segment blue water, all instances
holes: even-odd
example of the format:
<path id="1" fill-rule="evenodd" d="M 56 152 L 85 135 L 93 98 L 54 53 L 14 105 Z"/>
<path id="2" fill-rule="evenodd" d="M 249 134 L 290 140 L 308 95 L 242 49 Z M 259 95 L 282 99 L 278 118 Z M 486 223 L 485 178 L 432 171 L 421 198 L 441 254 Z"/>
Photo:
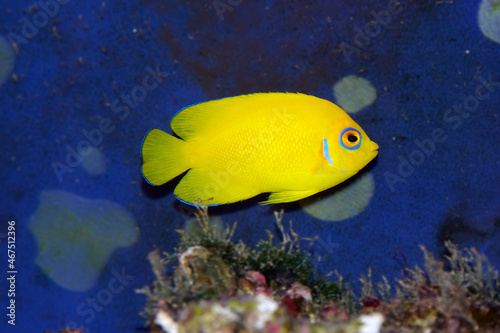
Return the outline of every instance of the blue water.
<path id="1" fill-rule="evenodd" d="M 144 319 L 138 315 L 146 299 L 133 291 L 154 280 L 146 255 L 156 248 L 172 253 L 178 239 L 175 229 L 182 229 L 193 209 L 176 201 L 172 193 L 176 182 L 160 187 L 150 187 L 140 175 L 142 136 L 152 127 L 170 131 L 169 119 L 181 107 L 205 100 L 246 93 L 272 91 L 302 92 L 334 101 L 332 86 L 343 77 L 354 74 L 369 80 L 377 90 L 377 102 L 352 116 L 379 146 L 379 156 L 368 167 L 375 180 L 375 191 L 369 206 L 359 215 L 341 222 L 324 222 L 308 215 L 297 205 L 285 205 L 284 221 L 293 220 L 295 231 L 303 237 L 320 237 L 310 251 L 323 259 L 316 264 L 321 273 L 337 270 L 355 282 L 371 266 L 375 276 L 397 277 L 402 268 L 423 262 L 419 244 L 439 254 L 448 238 L 462 246 L 475 246 L 489 256 L 491 261 L 500 265 L 500 198 L 499 194 L 500 126 L 497 109 L 500 104 L 499 44 L 483 36 L 476 19 L 480 1 L 404 1 L 379 24 L 373 23 L 373 12 L 388 11 L 393 1 L 358 0 L 349 2 L 313 1 L 167 1 L 155 0 L 133 1 L 41 1 L 35 10 L 31 1 L 3 1 L 0 7 L 0 35 L 16 45 L 15 66 L 0 89 L 1 135 L 0 266 L 4 278 L 7 274 L 8 221 L 16 222 L 16 274 L 15 297 L 6 297 L 9 286 L 3 277 L 0 286 L 0 332 L 55 331 L 70 323 L 97 332 L 145 332 Z M 133 245 L 117 248 L 102 267 L 94 285 L 85 291 L 70 290 L 52 280 L 36 262 L 39 253 L 39 242 L 30 228 L 43 191 L 63 190 L 91 200 L 102 199 L 114 202 L 130 213 L 137 225 L 138 239 Z M 265 228 L 275 232 L 273 207 L 256 205 L 257 199 L 211 210 L 227 223 L 238 222 L 235 238 L 253 244 L 266 237 Z M 77 154 L 88 141 L 103 159 L 86 167 Z M 8 324 L 6 304 L 15 298 L 15 326 Z M 71 218 L 57 215 L 72 231 Z M 227 10 L 215 10 L 222 2 Z"/>

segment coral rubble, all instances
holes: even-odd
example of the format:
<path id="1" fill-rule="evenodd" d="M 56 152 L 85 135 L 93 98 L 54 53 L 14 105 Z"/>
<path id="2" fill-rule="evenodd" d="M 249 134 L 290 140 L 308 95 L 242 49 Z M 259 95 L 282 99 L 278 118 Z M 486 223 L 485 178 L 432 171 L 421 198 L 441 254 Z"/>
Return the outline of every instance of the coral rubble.
<path id="1" fill-rule="evenodd" d="M 276 223 L 282 234 L 282 241 L 275 246 L 271 232 L 268 240 L 259 242 L 256 248 L 250 248 L 241 242 L 235 245 L 231 240 L 236 224 L 222 232 L 211 228 L 206 208 L 200 208 L 197 217 L 203 232 L 196 235 L 189 235 L 179 230 L 181 241 L 174 254 L 161 256 L 157 249 L 148 256 L 157 280 L 138 291 L 148 297 L 143 314 L 153 332 L 381 332 L 500 332 L 500 284 L 498 274 L 488 262 L 485 256 L 473 249 L 460 250 L 449 242 L 445 244 L 448 252 L 444 262 L 435 259 L 432 254 L 422 247 L 425 258 L 425 268 L 405 269 L 392 286 L 384 277 L 376 286 L 372 282 L 371 271 L 360 279 L 363 285 L 360 297 L 356 297 L 339 273 L 334 283 L 326 277 L 317 278 L 313 271 L 309 253 L 299 247 L 299 237 L 290 226 L 290 233 L 285 232 L 282 222 L 282 213 L 276 213 Z"/>

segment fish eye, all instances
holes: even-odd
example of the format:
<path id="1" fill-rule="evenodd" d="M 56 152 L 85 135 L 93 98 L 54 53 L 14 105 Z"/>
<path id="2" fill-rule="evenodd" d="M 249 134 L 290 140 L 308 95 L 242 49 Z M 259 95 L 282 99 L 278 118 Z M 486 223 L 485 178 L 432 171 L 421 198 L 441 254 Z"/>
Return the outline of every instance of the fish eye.
<path id="1" fill-rule="evenodd" d="M 345 128 L 340 134 L 339 142 L 342 147 L 347 149 L 350 150 L 355 150 L 359 148 L 361 143 L 361 139 L 362 139 L 360 132 L 358 130 L 348 127 L 350 128 Z"/>

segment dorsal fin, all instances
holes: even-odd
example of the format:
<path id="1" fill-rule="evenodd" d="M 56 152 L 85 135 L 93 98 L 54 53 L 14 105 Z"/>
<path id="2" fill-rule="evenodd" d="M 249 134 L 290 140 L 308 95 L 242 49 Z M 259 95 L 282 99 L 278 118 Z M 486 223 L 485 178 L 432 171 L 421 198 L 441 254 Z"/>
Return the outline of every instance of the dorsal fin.
<path id="1" fill-rule="evenodd" d="M 244 114 L 251 111 L 267 107 L 267 108 L 274 103 L 279 103 L 284 104 L 282 100 L 285 95 L 290 97 L 295 96 L 298 98 L 307 96 L 309 99 L 311 96 L 298 93 L 254 93 L 254 94 L 234 96 L 195 104 L 184 108 L 178 111 L 173 117 L 171 121 L 171 126 L 174 132 L 180 137 L 185 140 L 189 140 L 198 137 L 205 137 L 206 134 L 211 135 L 207 131 L 212 131 L 217 126 L 235 123 Z"/>

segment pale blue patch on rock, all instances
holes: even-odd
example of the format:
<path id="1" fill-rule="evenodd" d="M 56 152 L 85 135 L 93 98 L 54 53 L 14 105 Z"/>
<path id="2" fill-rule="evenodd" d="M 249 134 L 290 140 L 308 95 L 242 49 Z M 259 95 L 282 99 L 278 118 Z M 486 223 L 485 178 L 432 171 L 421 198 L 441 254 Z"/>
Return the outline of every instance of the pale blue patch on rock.
<path id="1" fill-rule="evenodd" d="M 4 83 L 11 73 L 14 67 L 15 61 L 15 55 L 11 45 L 5 37 L 0 36 L 0 87 Z"/>
<path id="2" fill-rule="evenodd" d="M 351 75 L 343 78 L 333 86 L 333 92 L 337 103 L 342 109 L 348 113 L 355 113 L 368 106 L 373 104 L 378 96 L 375 88 L 368 80 L 352 75 Z"/>
<path id="3" fill-rule="evenodd" d="M 37 265 L 56 283 L 64 288 L 75 291 L 86 291 L 92 288 L 96 282 L 101 271 L 116 248 L 129 246 L 136 242 L 139 236 L 137 226 L 131 214 L 118 204 L 111 201 L 98 199 L 94 200 L 81 197 L 70 192 L 55 190 L 42 191 L 40 198 L 40 203 L 30 222 L 29 226 L 38 244 L 38 255 L 36 259 Z"/>
<path id="4" fill-rule="evenodd" d="M 375 185 L 373 177 L 370 173 L 366 173 L 358 178 L 348 186 L 334 192 L 324 197 L 313 196 L 299 201 L 305 212 L 318 219 L 325 221 L 341 221 L 355 216 L 361 213 L 369 204 L 374 193 Z"/>
<path id="5" fill-rule="evenodd" d="M 92 175 L 98 175 L 102 174 L 106 172 L 106 166 L 105 159 L 104 155 L 100 149 L 95 147 L 89 147 L 82 156 L 82 166 L 84 170 L 88 173 Z"/>
<path id="6" fill-rule="evenodd" d="M 497 43 L 500 43 L 500 0 L 482 0 L 479 7 L 478 16 L 478 23 L 481 30 L 484 35 L 488 38 Z"/>

